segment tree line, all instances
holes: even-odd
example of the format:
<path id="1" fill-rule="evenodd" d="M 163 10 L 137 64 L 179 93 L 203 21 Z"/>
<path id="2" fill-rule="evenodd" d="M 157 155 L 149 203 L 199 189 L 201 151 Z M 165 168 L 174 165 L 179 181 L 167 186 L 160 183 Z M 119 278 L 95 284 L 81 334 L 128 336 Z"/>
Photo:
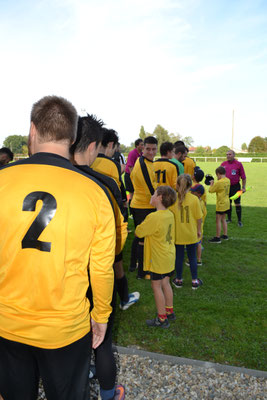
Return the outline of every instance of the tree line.
<path id="1" fill-rule="evenodd" d="M 194 141 L 192 137 L 188 136 L 183 137 L 177 133 L 170 133 L 164 128 L 158 124 L 154 129 L 153 133 L 146 132 L 143 126 L 141 126 L 139 134 L 139 138 L 144 139 L 148 136 L 153 136 L 157 138 L 159 145 L 164 142 L 169 141 L 173 143 L 181 139 L 187 147 L 191 147 Z M 28 152 L 27 144 L 28 138 L 27 136 L 17 135 L 10 135 L 3 141 L 3 146 L 11 149 L 14 154 L 22 154 L 26 156 Z M 256 137 L 252 138 L 248 146 L 244 142 L 241 146 L 242 150 L 246 150 L 250 153 L 267 153 L 267 137 L 263 138 L 259 136 L 254 136 Z M 224 155 L 229 150 L 229 146 L 221 146 L 218 148 L 212 150 L 210 146 L 202 147 L 204 146 L 197 146 L 194 151 L 194 154 L 201 156 L 207 156 L 212 155 L 219 156 Z M 121 144 L 120 148 L 122 153 L 127 153 L 134 148 L 134 143 L 130 143 L 132 145 L 128 146 Z"/>
<path id="2" fill-rule="evenodd" d="M 188 148 L 189 147 L 193 144 L 194 140 L 191 136 L 187 136 L 183 137 L 181 134 L 177 133 L 170 133 L 163 127 L 159 124 L 158 124 L 152 133 L 145 131 L 144 126 L 141 126 L 139 134 L 139 139 L 140 137 L 143 141 L 147 136 L 153 136 L 157 138 L 158 142 L 158 148 L 164 142 L 168 141 L 172 143 L 174 143 L 177 141 L 182 140 L 185 144 Z M 123 153 L 127 153 L 134 148 L 134 141 L 130 146 L 126 146 L 122 144 L 121 144 L 120 148 Z"/>

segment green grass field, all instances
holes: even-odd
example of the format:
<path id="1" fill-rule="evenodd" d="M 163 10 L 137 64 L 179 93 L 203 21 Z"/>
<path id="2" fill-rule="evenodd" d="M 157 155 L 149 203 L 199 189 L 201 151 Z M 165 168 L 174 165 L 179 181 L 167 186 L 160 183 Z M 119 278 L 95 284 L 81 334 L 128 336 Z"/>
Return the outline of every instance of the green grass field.
<path id="1" fill-rule="evenodd" d="M 210 244 L 207 240 L 215 235 L 215 209 L 216 195 L 208 194 L 208 212 L 204 229 L 203 267 L 199 267 L 199 276 L 204 282 L 204 286 L 194 292 L 191 288 L 191 278 L 189 267 L 184 267 L 184 286 L 181 290 L 173 288 L 174 296 L 174 306 L 177 319 L 168 330 L 146 327 L 145 320 L 154 316 L 156 311 L 150 282 L 136 280 L 136 273 L 128 273 L 131 242 L 133 238 L 133 232 L 129 235 L 124 252 L 124 266 L 129 282 L 130 291 L 139 291 L 141 295 L 139 303 L 124 311 L 117 310 L 114 331 L 114 340 L 117 344 L 171 355 L 256 369 L 266 370 L 266 292 L 267 248 L 267 164 L 245 163 L 244 165 L 247 176 L 247 185 L 253 188 L 242 196 L 242 212 L 243 228 L 238 227 L 234 208 L 232 217 L 233 223 L 228 225 L 229 240 L 220 244 Z M 198 163 L 204 172 L 215 176 L 215 169 L 218 165 L 214 163 Z M 130 229 L 134 230 L 132 220 L 129 220 Z"/>

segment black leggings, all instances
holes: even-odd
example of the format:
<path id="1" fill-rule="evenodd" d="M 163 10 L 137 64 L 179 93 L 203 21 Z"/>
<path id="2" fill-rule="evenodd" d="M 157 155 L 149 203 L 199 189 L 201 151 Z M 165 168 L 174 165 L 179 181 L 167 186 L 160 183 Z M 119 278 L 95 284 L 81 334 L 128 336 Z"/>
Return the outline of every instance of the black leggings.
<path id="1" fill-rule="evenodd" d="M 241 196 L 234 200 L 234 201 L 236 208 L 236 212 L 238 220 L 239 221 L 241 221 Z M 241 190 L 241 187 L 239 182 L 238 184 L 232 185 L 230 187 L 229 197 L 232 197 L 235 193 L 236 195 L 237 191 Z M 231 220 L 232 210 L 232 200 L 230 200 L 230 208 L 227 212 L 227 214 L 228 220 Z"/>
<path id="2" fill-rule="evenodd" d="M 99 347 L 94 350 L 95 357 L 96 375 L 99 382 L 101 388 L 105 390 L 110 390 L 114 388 L 116 380 L 116 363 L 113 352 L 112 347 L 112 330 L 114 321 L 116 300 L 116 290 L 114 289 L 112 302 L 111 304 L 113 308 L 108 321 L 108 325 L 106 333 L 104 340 Z"/>
<path id="3" fill-rule="evenodd" d="M 113 296 L 111 301 L 112 311 L 109 317 L 106 334 L 104 339 L 100 346 L 94 349 L 95 359 L 96 372 L 96 376 L 99 382 L 100 388 L 106 390 L 110 390 L 114 388 L 116 380 L 116 364 L 112 348 L 112 329 L 114 321 L 116 301 L 116 294 L 117 290 L 116 287 L 116 283 L 114 282 Z M 89 286 L 87 294 L 91 304 L 93 304 L 91 291 Z"/>

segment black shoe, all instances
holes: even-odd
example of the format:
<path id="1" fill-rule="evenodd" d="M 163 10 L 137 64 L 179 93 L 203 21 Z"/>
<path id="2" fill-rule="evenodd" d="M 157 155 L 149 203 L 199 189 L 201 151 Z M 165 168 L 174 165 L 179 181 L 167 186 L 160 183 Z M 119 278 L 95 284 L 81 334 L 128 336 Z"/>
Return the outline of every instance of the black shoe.
<path id="1" fill-rule="evenodd" d="M 160 321 L 158 317 L 154 318 L 156 319 L 148 320 L 146 320 L 146 324 L 149 326 L 154 327 L 158 327 L 165 328 L 163 329 L 169 328 L 170 325 L 167 317 L 164 321 Z"/>
<path id="2" fill-rule="evenodd" d="M 227 223 L 232 223 L 232 220 L 231 219 L 227 219 L 226 222 Z"/>
<path id="3" fill-rule="evenodd" d="M 192 289 L 195 290 L 199 288 L 199 287 L 203 285 L 203 281 L 201 279 L 197 279 L 197 282 L 192 282 Z"/>
<path id="4" fill-rule="evenodd" d="M 238 227 L 243 227 L 243 223 L 240 221 L 238 221 Z"/>
<path id="5" fill-rule="evenodd" d="M 167 314 L 167 317 L 168 321 L 175 321 L 176 320 L 176 316 L 175 313 L 170 313 L 172 314 Z"/>
<path id="6" fill-rule="evenodd" d="M 220 238 L 224 240 L 228 240 L 228 236 L 226 235 L 221 235 L 221 237 Z"/>
<path id="7" fill-rule="evenodd" d="M 197 261 L 197 266 L 202 266 L 202 261 Z"/>
<path id="8" fill-rule="evenodd" d="M 183 284 L 183 280 L 180 280 L 176 278 L 175 277 L 172 281 L 172 284 L 177 288 L 182 288 Z"/>
<path id="9" fill-rule="evenodd" d="M 221 239 L 218 237 L 214 237 L 208 241 L 211 243 L 221 243 Z"/>

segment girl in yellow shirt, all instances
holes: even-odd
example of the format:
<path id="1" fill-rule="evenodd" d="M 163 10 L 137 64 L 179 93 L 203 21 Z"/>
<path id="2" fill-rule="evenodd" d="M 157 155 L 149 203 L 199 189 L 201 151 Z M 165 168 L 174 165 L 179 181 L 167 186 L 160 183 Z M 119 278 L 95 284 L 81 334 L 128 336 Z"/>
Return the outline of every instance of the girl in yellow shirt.
<path id="1" fill-rule="evenodd" d="M 176 201 L 176 193 L 174 189 L 169 186 L 159 186 L 151 198 L 150 205 L 156 207 L 157 211 L 148 215 L 143 222 L 136 227 L 135 235 L 141 238 L 145 237 L 144 246 L 144 269 L 150 272 L 151 278 L 151 284 L 153 291 L 158 314 L 156 318 L 151 320 L 147 320 L 146 323 L 148 326 L 165 328 L 169 328 L 169 320 L 175 320 L 175 315 L 173 311 L 173 295 L 170 283 L 170 277 L 174 268 L 175 261 L 174 228 L 175 223 L 173 213 L 167 209 Z"/>
<path id="2" fill-rule="evenodd" d="M 174 205 L 170 208 L 173 212 L 175 217 L 175 235 L 176 257 L 175 265 L 176 273 L 176 277 L 172 282 L 176 288 L 181 288 L 183 285 L 182 273 L 183 273 L 184 246 L 186 246 L 192 278 L 192 289 L 196 289 L 203 284 L 197 275 L 197 259 L 196 254 L 197 244 L 201 237 L 202 213 L 200 203 L 197 197 L 190 193 L 190 189 L 192 185 L 192 180 L 189 174 L 183 174 L 178 177 L 177 184 L 178 199 Z"/>

